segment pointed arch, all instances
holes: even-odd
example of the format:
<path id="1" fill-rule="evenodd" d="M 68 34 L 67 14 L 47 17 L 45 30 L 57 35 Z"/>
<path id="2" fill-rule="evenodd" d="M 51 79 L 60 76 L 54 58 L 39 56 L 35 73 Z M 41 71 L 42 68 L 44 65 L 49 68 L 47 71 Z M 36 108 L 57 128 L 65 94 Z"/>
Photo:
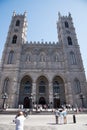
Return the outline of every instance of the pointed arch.
<path id="1" fill-rule="evenodd" d="M 25 75 L 21 81 L 20 92 L 22 89 L 22 93 L 25 94 L 31 94 L 32 90 L 32 81 L 31 76 L 30 78 L 27 74 L 26 77 Z"/>
<path id="2" fill-rule="evenodd" d="M 13 62 L 14 51 L 12 49 L 9 53 L 7 64 L 12 64 Z"/>
<path id="3" fill-rule="evenodd" d="M 36 98 L 37 96 L 36 102 L 42 104 L 43 104 L 43 101 L 41 100 L 42 101 L 38 100 L 41 98 L 42 99 L 42 96 L 45 100 L 46 98 L 45 103 L 46 105 L 49 101 L 48 102 L 49 97 L 48 92 L 49 94 L 49 86 L 47 77 L 46 77 L 43 75 L 42 75 L 38 77 L 36 83 Z"/>
<path id="4" fill-rule="evenodd" d="M 17 37 L 18 36 L 14 35 L 12 41 L 12 42 L 14 45 L 17 41 Z"/>
<path id="5" fill-rule="evenodd" d="M 72 45 L 72 40 L 70 36 L 67 37 L 68 45 Z"/>
<path id="6" fill-rule="evenodd" d="M 9 78 L 7 78 L 9 77 L 5 78 L 4 82 L 3 87 L 2 93 L 8 93 L 9 87 Z"/>
<path id="7" fill-rule="evenodd" d="M 16 22 L 16 26 L 20 26 L 20 20 L 17 20 Z"/>
<path id="8" fill-rule="evenodd" d="M 53 94 L 54 102 L 53 100 L 54 104 L 54 108 L 56 108 L 60 107 L 60 106 L 65 104 L 66 103 L 65 94 L 64 82 L 62 78 L 60 76 L 56 76 L 54 77 L 52 83 L 53 81 Z"/>
<path id="9" fill-rule="evenodd" d="M 26 80 L 28 81 L 24 82 L 24 93 L 26 94 L 27 93 L 31 93 L 31 88 L 32 90 L 31 85 L 32 87 L 30 80 Z"/>
<path id="10" fill-rule="evenodd" d="M 81 87 L 80 82 L 76 77 L 74 80 L 74 90 L 75 94 L 80 94 L 81 92 Z"/>
<path id="11" fill-rule="evenodd" d="M 54 82 L 53 80 L 53 93 L 59 93 L 60 91 L 60 86 L 59 82 L 55 80 Z"/>
<path id="12" fill-rule="evenodd" d="M 70 54 L 70 62 L 72 65 L 76 65 L 76 59 L 75 55 L 73 51 L 71 51 Z"/>
<path id="13" fill-rule="evenodd" d="M 53 56 L 53 61 L 55 62 L 59 61 L 59 58 L 58 53 L 55 53 Z"/>
<path id="14" fill-rule="evenodd" d="M 46 56 L 44 52 L 43 51 L 40 55 L 40 62 L 45 62 L 46 60 Z"/>
<path id="15" fill-rule="evenodd" d="M 67 21 L 65 21 L 65 27 L 68 28 L 69 28 L 69 25 Z"/>
<path id="16" fill-rule="evenodd" d="M 29 102 L 30 102 L 31 93 L 32 93 L 32 78 L 30 76 L 26 75 L 21 79 L 21 82 L 20 82 L 20 89 L 19 89 L 19 104 L 24 104 L 25 109 L 26 107 L 29 107 L 30 108 L 30 103 L 29 104 L 27 104 L 28 103 L 28 100 L 27 99 L 29 99 Z M 28 98 L 26 99 L 26 97 Z M 25 98 L 26 100 L 24 100 Z M 29 106 L 28 106 L 29 105 Z"/>
<path id="17" fill-rule="evenodd" d="M 63 86 L 64 82 L 63 84 L 63 79 L 59 76 L 55 76 L 53 79 L 53 93 L 60 93 L 60 87 Z"/>
<path id="18" fill-rule="evenodd" d="M 39 93 L 45 93 L 46 91 L 46 85 L 45 81 L 41 80 L 39 83 Z"/>
<path id="19" fill-rule="evenodd" d="M 37 81 L 38 86 L 37 90 L 38 88 L 38 93 L 41 94 L 41 93 L 45 94 L 47 89 L 48 81 L 46 77 L 44 76 L 40 76 Z"/>
<path id="20" fill-rule="evenodd" d="M 45 97 L 40 97 L 39 100 L 39 104 L 45 105 L 46 103 Z"/>
<path id="21" fill-rule="evenodd" d="M 30 62 L 31 60 L 31 54 L 26 54 L 25 60 L 26 62 Z"/>

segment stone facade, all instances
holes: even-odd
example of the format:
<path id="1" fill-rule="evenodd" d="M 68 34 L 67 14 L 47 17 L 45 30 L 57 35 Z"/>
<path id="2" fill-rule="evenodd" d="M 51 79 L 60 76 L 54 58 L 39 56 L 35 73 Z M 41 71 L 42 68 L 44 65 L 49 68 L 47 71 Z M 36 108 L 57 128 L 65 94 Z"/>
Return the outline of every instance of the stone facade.
<path id="1" fill-rule="evenodd" d="M 86 107 L 87 103 L 87 87 L 85 74 L 81 56 L 80 50 L 77 39 L 71 15 L 70 12 L 68 16 L 61 16 L 59 12 L 59 19 L 57 23 L 57 29 L 59 42 L 53 43 L 49 42 L 36 42 L 29 42 L 31 43 L 26 42 L 27 23 L 26 12 L 22 15 L 16 14 L 14 11 L 12 18 L 7 37 L 2 56 L 0 68 L 0 102 L 1 106 L 6 105 L 6 104 L 11 108 L 17 108 L 21 103 L 24 107 L 25 108 L 29 108 L 37 104 L 47 105 L 51 108 L 52 107 L 60 107 L 61 105 L 68 104 L 75 106 L 82 107 Z M 8 99 L 4 99 L 5 94 L 7 94 Z"/>

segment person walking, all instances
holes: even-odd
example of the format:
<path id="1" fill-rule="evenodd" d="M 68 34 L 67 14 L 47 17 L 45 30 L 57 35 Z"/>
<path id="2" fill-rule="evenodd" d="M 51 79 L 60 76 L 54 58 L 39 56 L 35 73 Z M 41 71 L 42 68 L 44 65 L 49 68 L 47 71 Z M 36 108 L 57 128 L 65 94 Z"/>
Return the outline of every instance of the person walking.
<path id="1" fill-rule="evenodd" d="M 61 107 L 59 110 L 60 115 L 59 113 L 59 123 L 60 125 L 64 123 L 63 113 L 63 109 Z"/>
<path id="2" fill-rule="evenodd" d="M 64 119 L 64 124 L 67 124 L 67 112 L 65 108 L 63 108 L 63 113 L 62 111 Z"/>
<path id="3" fill-rule="evenodd" d="M 22 111 L 20 111 L 15 118 L 14 123 L 15 121 L 16 127 L 16 129 L 14 130 L 24 130 L 24 127 L 23 129 L 24 125 L 24 121 L 26 118 L 25 119 L 24 115 Z"/>
<path id="4" fill-rule="evenodd" d="M 59 115 L 60 114 L 57 108 L 55 111 L 55 112 L 56 124 L 58 124 L 58 121 Z"/>

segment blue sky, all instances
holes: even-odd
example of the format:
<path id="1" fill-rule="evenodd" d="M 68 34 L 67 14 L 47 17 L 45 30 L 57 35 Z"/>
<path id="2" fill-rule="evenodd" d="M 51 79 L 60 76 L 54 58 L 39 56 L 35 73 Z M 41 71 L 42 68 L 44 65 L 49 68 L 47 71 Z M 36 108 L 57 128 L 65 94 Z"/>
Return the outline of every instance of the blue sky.
<path id="1" fill-rule="evenodd" d="M 28 28 L 27 35 L 27 40 L 30 41 L 41 41 L 41 39 L 44 39 L 44 41 L 52 41 L 50 42 L 56 41 L 54 42 L 58 41 L 57 34 L 56 23 L 58 19 L 58 12 L 60 12 L 62 16 L 63 15 L 68 15 L 68 12 L 70 12 L 73 18 L 73 20 L 76 31 L 78 42 L 79 43 L 83 61 L 84 66 L 87 76 L 87 53 L 86 55 L 87 47 L 87 8 L 87 0 L 0 0 L 0 39 L 0 59 L 4 48 L 4 44 L 6 40 L 8 30 L 11 20 L 12 15 L 14 10 L 15 10 L 17 14 L 23 14 L 25 10 L 26 11 L 27 11 Z"/>

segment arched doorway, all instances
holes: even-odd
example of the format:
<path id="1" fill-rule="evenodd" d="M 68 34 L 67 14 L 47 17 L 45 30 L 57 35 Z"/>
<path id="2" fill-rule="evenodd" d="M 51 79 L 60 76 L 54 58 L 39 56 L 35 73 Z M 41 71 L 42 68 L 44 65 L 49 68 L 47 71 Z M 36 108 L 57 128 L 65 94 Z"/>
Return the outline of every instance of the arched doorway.
<path id="1" fill-rule="evenodd" d="M 46 104 L 46 101 L 44 97 L 40 97 L 39 100 L 39 104 L 44 105 Z"/>
<path id="2" fill-rule="evenodd" d="M 23 102 L 24 108 L 29 108 L 30 106 L 30 101 L 28 97 L 25 97 L 24 100 L 24 104 Z"/>
<path id="3" fill-rule="evenodd" d="M 40 76 L 37 80 L 36 85 L 37 89 L 36 87 L 36 102 L 39 104 L 45 105 L 46 103 L 46 106 L 49 102 L 49 93 L 48 95 L 49 91 L 49 86 L 47 78 L 44 76 Z"/>
<path id="4" fill-rule="evenodd" d="M 23 77 L 20 84 L 19 97 L 19 105 L 22 104 L 24 108 L 30 108 L 31 104 L 30 106 L 31 103 L 30 98 L 29 98 L 32 92 L 32 79 L 27 75 Z"/>
<path id="5" fill-rule="evenodd" d="M 66 100 L 65 97 L 65 91 L 63 79 L 59 76 L 55 76 L 53 80 L 53 100 L 54 108 L 58 108 L 63 105 L 65 105 Z"/>
<path id="6" fill-rule="evenodd" d="M 59 108 L 60 106 L 60 99 L 56 98 L 54 98 L 54 108 Z"/>

